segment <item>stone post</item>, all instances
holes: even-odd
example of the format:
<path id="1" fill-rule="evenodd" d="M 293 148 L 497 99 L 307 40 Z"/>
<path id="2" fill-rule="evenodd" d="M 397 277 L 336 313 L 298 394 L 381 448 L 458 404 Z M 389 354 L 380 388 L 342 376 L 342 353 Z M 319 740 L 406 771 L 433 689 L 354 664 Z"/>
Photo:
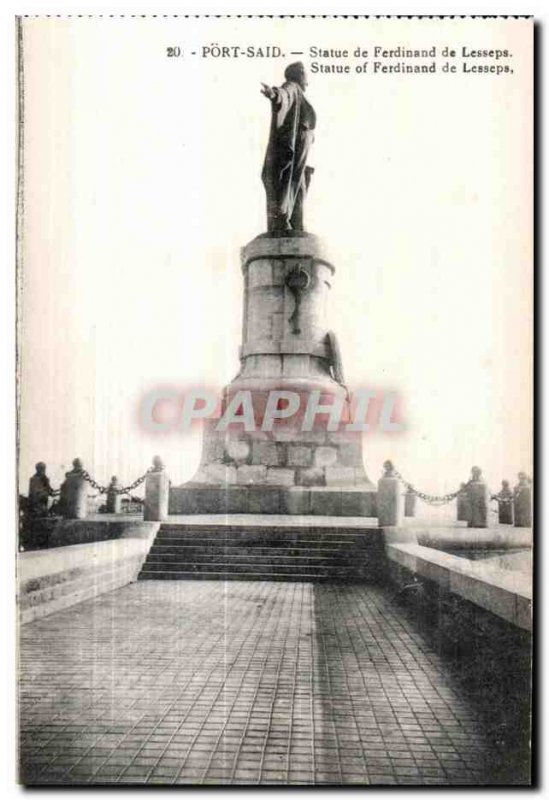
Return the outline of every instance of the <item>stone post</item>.
<path id="1" fill-rule="evenodd" d="M 498 501 L 498 520 L 499 524 L 508 524 L 512 525 L 514 522 L 514 500 L 513 493 L 509 486 L 509 481 L 503 479 L 501 491 L 492 498 Z"/>
<path id="2" fill-rule="evenodd" d="M 399 479 L 395 476 L 392 462 L 386 461 L 384 464 L 384 474 L 378 481 L 377 505 L 378 525 L 380 527 L 398 526 L 403 524 L 403 497 L 401 484 Z"/>
<path id="3" fill-rule="evenodd" d="M 60 488 L 60 497 L 63 516 L 67 519 L 86 519 L 88 510 L 87 503 L 87 483 L 83 476 L 83 465 L 80 459 L 77 458 L 73 460 L 73 470 L 65 474 L 65 480 Z"/>
<path id="4" fill-rule="evenodd" d="M 153 471 L 149 472 L 146 477 L 145 486 L 144 521 L 161 521 L 167 518 L 168 512 L 169 488 L 169 480 L 160 457 L 155 456 L 153 460 Z"/>
<path id="5" fill-rule="evenodd" d="M 488 527 L 489 497 L 488 487 L 482 477 L 482 473 L 481 469 L 473 466 L 472 471 L 471 478 L 467 485 L 467 491 L 470 508 L 470 518 L 468 521 L 468 527 L 479 528 L 483 528 Z"/>
<path id="6" fill-rule="evenodd" d="M 461 483 L 457 498 L 457 521 L 462 521 L 469 522 L 470 516 L 470 507 L 469 498 L 467 490 L 467 486 L 465 483 Z"/>
<path id="7" fill-rule="evenodd" d="M 122 497 L 118 492 L 118 480 L 116 476 L 112 476 L 110 484 L 107 491 L 106 500 L 106 512 L 108 513 L 117 514 L 121 512 Z"/>
<path id="8" fill-rule="evenodd" d="M 417 496 L 413 490 L 408 489 L 405 495 L 404 502 L 404 517 L 415 517 L 416 509 Z"/>
<path id="9" fill-rule="evenodd" d="M 532 495 L 531 486 L 528 481 L 526 474 L 521 472 L 518 476 L 520 481 L 514 489 L 514 523 L 515 527 L 531 527 L 532 523 Z"/>

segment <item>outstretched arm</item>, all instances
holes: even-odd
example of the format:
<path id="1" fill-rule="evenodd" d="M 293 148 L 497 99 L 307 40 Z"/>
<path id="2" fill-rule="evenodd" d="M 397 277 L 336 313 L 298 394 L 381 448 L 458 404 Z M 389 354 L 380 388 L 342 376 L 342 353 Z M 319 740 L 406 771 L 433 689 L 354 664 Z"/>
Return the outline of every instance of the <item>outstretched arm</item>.
<path id="1" fill-rule="evenodd" d="M 265 96 L 272 101 L 276 98 L 277 93 L 275 89 L 261 82 L 262 89 L 261 87 L 261 93 Z"/>

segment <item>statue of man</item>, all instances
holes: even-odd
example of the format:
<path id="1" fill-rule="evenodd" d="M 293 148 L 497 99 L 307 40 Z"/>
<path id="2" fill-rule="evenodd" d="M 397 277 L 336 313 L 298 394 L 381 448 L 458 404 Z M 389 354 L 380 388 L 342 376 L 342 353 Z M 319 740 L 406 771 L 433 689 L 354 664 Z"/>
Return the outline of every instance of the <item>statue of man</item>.
<path id="1" fill-rule="evenodd" d="M 478 467 L 477 466 L 473 466 L 471 470 L 471 477 L 469 483 L 474 482 L 483 482 L 482 474 L 482 470 Z"/>
<path id="2" fill-rule="evenodd" d="M 36 473 L 30 478 L 29 485 L 29 508 L 31 513 L 38 516 L 42 516 L 47 514 L 50 495 L 52 491 L 49 479 L 46 474 L 46 464 L 43 462 L 39 462 L 35 465 Z"/>
<path id="3" fill-rule="evenodd" d="M 498 522 L 502 524 L 513 524 L 514 520 L 513 507 L 513 501 L 514 497 L 508 480 L 502 480 L 501 489 L 499 493 L 491 497 L 498 502 Z"/>
<path id="4" fill-rule="evenodd" d="M 268 231 L 281 235 L 293 231 L 303 231 L 303 201 L 308 188 L 313 169 L 307 165 L 307 157 L 314 138 L 316 115 L 312 106 L 305 97 L 307 82 L 304 66 L 300 61 L 287 66 L 284 74 L 286 82 L 279 88 L 262 85 L 261 93 L 271 101 L 272 118 L 268 145 L 262 175 L 267 197 L 267 209 Z"/>

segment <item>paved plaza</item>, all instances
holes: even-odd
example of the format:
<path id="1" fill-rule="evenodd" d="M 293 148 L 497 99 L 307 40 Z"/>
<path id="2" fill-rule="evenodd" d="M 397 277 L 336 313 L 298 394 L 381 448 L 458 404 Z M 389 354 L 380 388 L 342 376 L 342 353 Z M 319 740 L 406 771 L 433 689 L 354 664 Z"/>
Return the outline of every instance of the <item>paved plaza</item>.
<path id="1" fill-rule="evenodd" d="M 445 665 L 392 600 L 390 590 L 371 586 L 273 582 L 141 581 L 21 627 L 20 656 L 21 780 L 28 784 L 424 784 L 488 784 L 490 749 L 477 714 Z"/>

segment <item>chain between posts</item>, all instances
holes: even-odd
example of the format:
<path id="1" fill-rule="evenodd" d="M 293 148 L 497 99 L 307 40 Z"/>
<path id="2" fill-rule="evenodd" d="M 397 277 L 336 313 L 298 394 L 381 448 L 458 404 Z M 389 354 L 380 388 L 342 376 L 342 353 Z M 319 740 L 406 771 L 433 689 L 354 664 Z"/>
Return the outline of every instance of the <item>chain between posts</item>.
<path id="1" fill-rule="evenodd" d="M 428 504 L 435 506 L 440 506 L 449 503 L 456 498 L 461 490 L 438 496 L 425 493 L 418 490 L 410 483 L 406 481 L 400 473 L 393 467 L 393 472 L 392 474 L 402 482 L 406 488 L 408 492 L 412 493 L 420 499 Z"/>
<path id="2" fill-rule="evenodd" d="M 95 489 L 101 494 L 105 494 L 109 492 L 118 495 L 128 494 L 142 484 L 145 480 L 148 474 L 155 471 L 155 467 L 153 465 L 142 475 L 129 485 L 125 487 L 108 486 L 104 486 L 95 481 L 86 470 L 78 470 L 77 473 Z"/>

